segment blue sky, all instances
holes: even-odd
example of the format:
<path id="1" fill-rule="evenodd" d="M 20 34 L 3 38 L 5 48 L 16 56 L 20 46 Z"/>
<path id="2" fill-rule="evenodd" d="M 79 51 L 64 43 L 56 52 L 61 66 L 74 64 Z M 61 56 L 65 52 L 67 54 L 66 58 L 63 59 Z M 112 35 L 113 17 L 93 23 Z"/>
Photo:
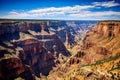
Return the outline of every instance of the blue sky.
<path id="1" fill-rule="evenodd" d="M 120 20 L 120 0 L 0 0 L 0 18 L 18 19 L 51 19 L 68 20 L 112 20 Z"/>

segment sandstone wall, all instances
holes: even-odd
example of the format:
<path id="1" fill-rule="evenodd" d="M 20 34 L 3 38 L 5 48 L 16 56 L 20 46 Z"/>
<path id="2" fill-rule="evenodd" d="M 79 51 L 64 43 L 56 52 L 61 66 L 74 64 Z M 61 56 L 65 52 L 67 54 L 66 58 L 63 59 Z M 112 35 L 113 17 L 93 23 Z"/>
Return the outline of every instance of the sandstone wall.
<path id="1" fill-rule="evenodd" d="M 100 21 L 102 22 L 98 22 L 97 27 L 97 33 L 98 33 L 104 36 L 104 37 L 117 36 L 120 34 L 120 21 Z"/>
<path id="2" fill-rule="evenodd" d="M 115 36 L 117 36 L 120 32 L 120 25 L 118 26 L 119 25 L 115 25 L 115 28 L 113 32 L 114 32 Z"/>
<path id="3" fill-rule="evenodd" d="M 103 26 L 103 24 L 102 23 L 98 23 L 97 27 L 97 31 L 100 35 L 101 34 Z"/>

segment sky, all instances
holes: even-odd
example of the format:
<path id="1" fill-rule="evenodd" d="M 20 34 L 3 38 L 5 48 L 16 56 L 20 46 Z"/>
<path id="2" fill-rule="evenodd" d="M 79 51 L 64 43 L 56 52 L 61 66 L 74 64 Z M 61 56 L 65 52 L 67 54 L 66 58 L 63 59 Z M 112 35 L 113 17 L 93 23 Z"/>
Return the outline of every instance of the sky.
<path id="1" fill-rule="evenodd" d="M 63 20 L 120 20 L 120 0 L 0 0 L 0 19 L 6 18 L 7 19 L 46 19 Z"/>

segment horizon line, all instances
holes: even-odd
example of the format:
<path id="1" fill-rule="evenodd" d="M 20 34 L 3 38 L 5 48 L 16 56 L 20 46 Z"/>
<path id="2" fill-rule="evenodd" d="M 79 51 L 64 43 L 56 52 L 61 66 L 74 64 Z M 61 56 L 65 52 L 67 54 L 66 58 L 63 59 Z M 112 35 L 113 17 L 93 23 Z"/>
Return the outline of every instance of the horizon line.
<path id="1" fill-rule="evenodd" d="M 75 19 L 77 20 L 73 19 L 29 19 L 25 18 L 27 19 L 21 19 L 23 18 L 19 19 L 18 19 L 6 18 L 0 18 L 0 21 L 5 20 L 3 21 L 7 20 L 11 20 L 18 21 L 16 20 L 20 21 L 24 20 L 22 21 L 120 21 L 119 19 L 114 20 L 116 19 L 100 19 L 102 20 L 98 19 L 99 20 L 95 19 L 97 20 L 90 19 L 92 20 L 88 19 L 89 20 L 85 19 L 80 19 L 82 20 Z"/>

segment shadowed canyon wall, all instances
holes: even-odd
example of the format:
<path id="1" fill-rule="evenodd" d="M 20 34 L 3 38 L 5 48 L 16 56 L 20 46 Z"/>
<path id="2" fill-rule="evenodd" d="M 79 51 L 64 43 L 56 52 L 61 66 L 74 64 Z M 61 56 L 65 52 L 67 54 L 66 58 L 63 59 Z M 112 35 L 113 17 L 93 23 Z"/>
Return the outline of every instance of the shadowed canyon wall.
<path id="1" fill-rule="evenodd" d="M 10 79 L 9 76 L 9 72 L 7 73 L 6 71 L 5 74 L 2 70 L 1 75 L 1 79 L 7 77 L 7 79 L 5 80 L 10 80 L 15 78 L 19 75 L 22 75 L 24 73 L 26 73 L 26 69 L 22 69 L 21 69 L 20 65 L 29 65 L 33 71 L 36 76 L 40 77 L 41 73 L 43 75 L 48 75 L 50 70 L 51 70 L 53 66 L 55 66 L 56 62 L 55 64 L 54 52 L 57 56 L 58 58 L 59 54 L 62 55 L 66 56 L 66 57 L 70 56 L 70 55 L 63 43 L 54 32 L 50 32 L 48 29 L 48 25 L 49 26 L 47 22 L 28 22 L 30 21 L 26 22 L 20 21 L 22 22 L 4 22 L 0 23 L 0 51 L 1 63 L 0 65 L 3 65 L 3 61 L 5 56 L 9 58 L 9 54 L 10 56 L 15 55 L 19 58 L 17 59 L 13 60 L 15 61 L 11 60 L 15 57 L 11 57 L 10 59 L 5 59 L 6 63 L 12 64 L 13 62 L 17 62 L 18 59 L 21 61 L 19 65 L 15 63 L 16 64 L 18 69 L 10 67 L 9 66 L 9 65 L 4 64 L 6 66 L 6 70 L 8 70 L 9 71 L 8 69 L 11 68 L 10 71 L 11 72 L 14 72 L 11 70 L 16 70 L 21 72 L 18 72 L 18 73 L 15 71 L 15 74 L 11 75 Z M 32 75 L 32 71 L 31 73 L 30 71 L 27 77 L 28 77 Z M 5 66 L 1 66 L 1 69 L 5 68 L 3 67 Z M 29 80 L 31 79 L 27 79 L 25 80 Z M 24 66 L 22 67 L 24 68 Z"/>

